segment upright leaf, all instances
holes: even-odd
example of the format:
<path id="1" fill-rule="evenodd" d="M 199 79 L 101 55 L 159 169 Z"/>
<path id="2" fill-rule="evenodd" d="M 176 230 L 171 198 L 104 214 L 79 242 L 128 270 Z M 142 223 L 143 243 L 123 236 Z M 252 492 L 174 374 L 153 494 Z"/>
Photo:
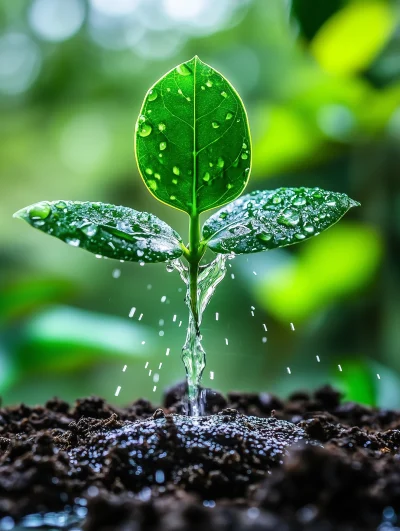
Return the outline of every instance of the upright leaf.
<path id="1" fill-rule="evenodd" d="M 70 201 L 38 202 L 17 212 L 14 216 L 25 220 L 32 226 L 65 242 L 75 247 L 80 247 L 90 252 L 110 258 L 129 261 L 162 262 L 179 257 L 182 253 L 180 236 L 164 222 L 152 214 L 141 212 L 125 207 L 101 203 Z"/>
<path id="2" fill-rule="evenodd" d="M 193 215 L 230 202 L 241 194 L 247 183 L 250 173 L 251 151 L 249 128 L 245 109 L 236 91 L 222 75 L 196 57 L 176 67 L 154 84 L 147 94 L 140 112 L 136 128 L 135 147 L 139 169 L 145 183 L 152 194 L 161 201 Z"/>
<path id="3" fill-rule="evenodd" d="M 214 252 L 242 254 L 262 251 L 294 244 L 314 236 L 333 225 L 352 207 L 360 205 L 345 194 L 326 191 L 319 188 L 281 188 L 273 191 L 256 191 L 240 198 L 210 217 L 203 226 L 203 237 Z"/>

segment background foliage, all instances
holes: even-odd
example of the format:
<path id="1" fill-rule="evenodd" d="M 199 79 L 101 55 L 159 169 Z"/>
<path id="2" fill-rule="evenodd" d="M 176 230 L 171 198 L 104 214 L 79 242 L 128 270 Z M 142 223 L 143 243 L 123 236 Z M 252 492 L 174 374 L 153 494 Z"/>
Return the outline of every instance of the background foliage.
<path id="1" fill-rule="evenodd" d="M 314 240 L 286 249 L 235 258 L 206 313 L 203 330 L 209 360 L 203 383 L 222 389 L 268 390 L 285 393 L 298 386 L 310 388 L 327 382 L 340 385 L 349 398 L 389 406 L 400 406 L 400 269 L 398 263 L 400 248 L 400 7 L 398 1 L 382 0 L 267 0 L 89 0 L 3 0 L 0 4 L 0 169 L 1 183 L 0 206 L 0 392 L 5 402 L 41 402 L 54 395 L 70 399 L 93 393 L 124 403 L 143 395 L 157 400 L 164 387 L 184 377 L 180 354 L 187 318 L 181 281 L 161 265 L 140 265 L 102 260 L 33 231 L 10 217 L 14 211 L 35 201 L 65 199 L 121 204 L 153 213 L 187 236 L 187 217 L 153 200 L 138 175 L 133 156 L 133 126 L 147 88 L 170 68 L 196 54 L 227 76 L 241 95 L 248 110 L 253 138 L 253 172 L 247 191 L 284 186 L 317 186 L 346 193 L 363 204 L 339 224 Z M 122 387 L 118 398 L 113 396 L 118 385 Z"/>

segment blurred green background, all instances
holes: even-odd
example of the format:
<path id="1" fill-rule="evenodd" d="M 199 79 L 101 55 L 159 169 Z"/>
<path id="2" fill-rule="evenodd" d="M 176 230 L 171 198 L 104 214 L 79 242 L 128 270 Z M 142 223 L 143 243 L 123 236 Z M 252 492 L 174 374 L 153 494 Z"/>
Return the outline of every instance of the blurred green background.
<path id="1" fill-rule="evenodd" d="M 184 340 L 187 316 L 182 283 L 176 273 L 168 273 L 163 265 L 140 265 L 101 260 L 31 229 L 11 217 L 15 210 L 37 201 L 61 199 L 103 201 L 153 212 L 186 236 L 188 217 L 155 201 L 141 182 L 133 157 L 133 128 L 142 100 L 149 86 L 168 70 L 196 54 L 227 76 L 242 96 L 249 114 L 254 146 L 253 171 L 248 190 L 286 186 L 318 186 L 346 193 L 363 204 L 336 226 L 312 241 L 290 248 L 230 260 L 228 272 L 205 314 L 203 333 L 208 361 L 203 383 L 221 390 L 273 391 L 284 395 L 294 388 L 313 388 L 326 382 L 341 386 L 348 398 L 389 407 L 400 406 L 400 15 L 399 1 L 379 0 L 241 0 L 1 0 L 0 5 L 0 239 L 0 393 L 5 403 L 42 402 L 55 395 L 68 399 L 95 393 L 122 404 L 142 396 L 158 401 L 163 389 L 184 377 L 179 351 Z"/>

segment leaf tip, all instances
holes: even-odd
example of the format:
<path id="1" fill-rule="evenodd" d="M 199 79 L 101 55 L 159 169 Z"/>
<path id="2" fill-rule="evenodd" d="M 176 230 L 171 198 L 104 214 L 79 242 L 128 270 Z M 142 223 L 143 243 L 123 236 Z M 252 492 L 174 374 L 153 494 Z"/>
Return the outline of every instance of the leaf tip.
<path id="1" fill-rule="evenodd" d="M 22 219 L 26 220 L 27 211 L 26 213 L 26 208 L 23 208 L 13 213 L 13 218 Z"/>
<path id="2" fill-rule="evenodd" d="M 358 207 L 361 206 L 361 203 L 357 201 L 350 198 L 349 197 L 350 207 L 350 208 L 354 207 Z"/>

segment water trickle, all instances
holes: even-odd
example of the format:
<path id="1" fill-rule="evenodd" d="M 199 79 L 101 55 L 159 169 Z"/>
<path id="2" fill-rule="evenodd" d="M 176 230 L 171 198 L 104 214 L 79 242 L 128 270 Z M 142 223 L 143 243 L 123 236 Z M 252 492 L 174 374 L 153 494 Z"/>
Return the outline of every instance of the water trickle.
<path id="1" fill-rule="evenodd" d="M 202 338 L 200 333 L 200 329 L 203 313 L 209 302 L 217 286 L 225 276 L 227 255 L 219 254 L 216 259 L 202 268 L 199 274 L 198 279 L 197 307 L 194 311 L 191 305 L 191 298 L 189 276 L 189 269 L 178 259 L 171 262 L 187 286 L 187 291 L 185 301 L 189 309 L 189 319 L 187 331 L 186 340 L 182 350 L 182 359 L 184 363 L 187 377 L 190 414 L 197 416 L 202 414 L 203 408 L 200 397 L 199 388 L 201 377 L 206 364 L 206 356 L 202 344 Z"/>
<path id="2" fill-rule="evenodd" d="M 176 70 L 178 74 L 184 76 L 188 76 L 192 74 L 192 71 L 184 62 L 176 67 Z"/>

